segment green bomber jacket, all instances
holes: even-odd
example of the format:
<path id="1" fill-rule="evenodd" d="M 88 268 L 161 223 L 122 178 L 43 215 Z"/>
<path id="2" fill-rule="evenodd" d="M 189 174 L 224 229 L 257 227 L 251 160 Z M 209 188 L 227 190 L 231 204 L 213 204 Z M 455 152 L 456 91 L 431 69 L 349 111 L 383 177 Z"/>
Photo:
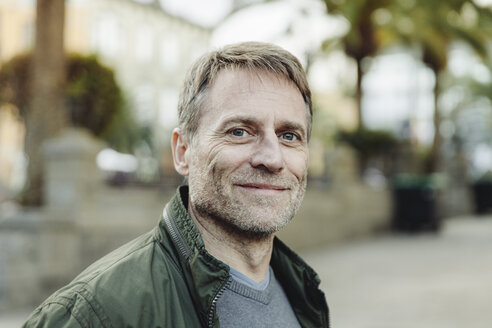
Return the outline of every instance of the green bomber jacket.
<path id="1" fill-rule="evenodd" d="M 23 327 L 213 327 L 221 327 L 214 307 L 226 287 L 229 278 L 229 266 L 215 258 L 206 251 L 199 232 L 187 211 L 188 193 L 187 186 L 182 186 L 166 206 L 158 225 L 152 230 L 112 252 L 90 266 L 70 283 L 53 294 L 34 311 Z M 302 327 L 329 327 L 328 309 L 324 294 L 318 287 L 320 282 L 316 273 L 297 255 L 286 246 L 279 239 L 275 238 L 271 264 L 277 278 L 282 285 Z"/>

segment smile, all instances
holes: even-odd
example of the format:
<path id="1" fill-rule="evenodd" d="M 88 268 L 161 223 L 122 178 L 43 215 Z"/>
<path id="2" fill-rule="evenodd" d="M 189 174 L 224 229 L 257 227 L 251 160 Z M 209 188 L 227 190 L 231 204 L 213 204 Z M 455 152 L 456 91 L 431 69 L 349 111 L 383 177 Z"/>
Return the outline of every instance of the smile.
<path id="1" fill-rule="evenodd" d="M 245 184 L 237 184 L 237 186 L 247 189 L 253 190 L 263 191 L 261 190 L 268 191 L 275 191 L 279 192 L 288 190 L 289 188 L 281 186 L 269 184 L 257 183 L 247 183 Z"/>

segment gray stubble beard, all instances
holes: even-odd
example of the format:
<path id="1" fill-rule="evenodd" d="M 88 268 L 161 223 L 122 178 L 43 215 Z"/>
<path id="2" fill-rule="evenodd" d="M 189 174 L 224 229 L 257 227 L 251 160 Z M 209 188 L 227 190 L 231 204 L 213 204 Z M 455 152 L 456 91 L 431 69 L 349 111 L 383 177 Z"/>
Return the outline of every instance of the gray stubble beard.
<path id="1" fill-rule="evenodd" d="M 256 211 L 251 211 L 245 204 L 241 204 L 240 199 L 235 199 L 232 195 L 234 190 L 227 191 L 219 181 L 212 177 L 213 182 L 211 186 L 206 186 L 207 181 L 200 179 L 190 179 L 190 202 L 194 209 L 201 217 L 209 219 L 229 233 L 253 239 L 264 239 L 279 231 L 287 225 L 296 214 L 303 199 L 306 187 L 306 177 L 304 176 L 302 180 L 297 183 L 289 183 L 292 190 L 297 190 L 289 202 L 288 206 L 281 207 L 281 204 L 274 204 L 270 199 L 262 198 L 258 198 L 258 205 L 262 206 Z M 261 216 L 260 209 L 268 207 L 279 207 L 278 213 L 273 213 L 277 218 L 273 220 Z"/>

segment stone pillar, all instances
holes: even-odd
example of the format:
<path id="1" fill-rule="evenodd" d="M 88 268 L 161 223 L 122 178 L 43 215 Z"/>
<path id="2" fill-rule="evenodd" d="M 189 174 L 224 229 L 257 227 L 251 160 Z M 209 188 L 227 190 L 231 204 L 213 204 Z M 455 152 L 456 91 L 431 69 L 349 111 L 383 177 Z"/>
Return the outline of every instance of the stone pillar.
<path id="1" fill-rule="evenodd" d="M 48 290 L 53 290 L 68 282 L 81 268 L 81 227 L 86 218 L 90 216 L 93 201 L 97 196 L 98 187 L 101 183 L 101 177 L 96 162 L 96 155 L 102 147 L 99 141 L 88 132 L 81 129 L 69 128 L 58 137 L 47 141 L 43 146 L 43 151 L 45 158 L 45 186 L 44 192 L 46 204 L 44 209 L 40 240 L 40 267 L 43 285 Z"/>
<path id="2" fill-rule="evenodd" d="M 101 175 L 96 163 L 96 157 L 98 153 L 102 148 L 100 141 L 91 135 L 88 131 L 82 129 L 68 128 L 59 137 L 48 141 L 43 145 L 43 149 L 45 157 L 45 189 L 44 191 L 47 209 L 58 212 L 66 212 L 65 220 L 73 220 L 78 211 L 83 210 L 86 205 L 90 203 L 101 180 Z"/>

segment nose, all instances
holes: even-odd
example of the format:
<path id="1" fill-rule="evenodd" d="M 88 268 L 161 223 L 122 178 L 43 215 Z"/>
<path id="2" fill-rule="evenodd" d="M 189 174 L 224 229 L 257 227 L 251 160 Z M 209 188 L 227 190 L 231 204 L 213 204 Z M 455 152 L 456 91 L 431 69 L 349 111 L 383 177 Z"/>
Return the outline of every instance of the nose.
<path id="1" fill-rule="evenodd" d="M 284 165 L 284 159 L 281 147 L 278 138 L 274 132 L 269 134 L 261 137 L 255 145 L 255 149 L 250 161 L 252 167 L 263 169 L 273 173 L 279 172 L 283 169 Z"/>

